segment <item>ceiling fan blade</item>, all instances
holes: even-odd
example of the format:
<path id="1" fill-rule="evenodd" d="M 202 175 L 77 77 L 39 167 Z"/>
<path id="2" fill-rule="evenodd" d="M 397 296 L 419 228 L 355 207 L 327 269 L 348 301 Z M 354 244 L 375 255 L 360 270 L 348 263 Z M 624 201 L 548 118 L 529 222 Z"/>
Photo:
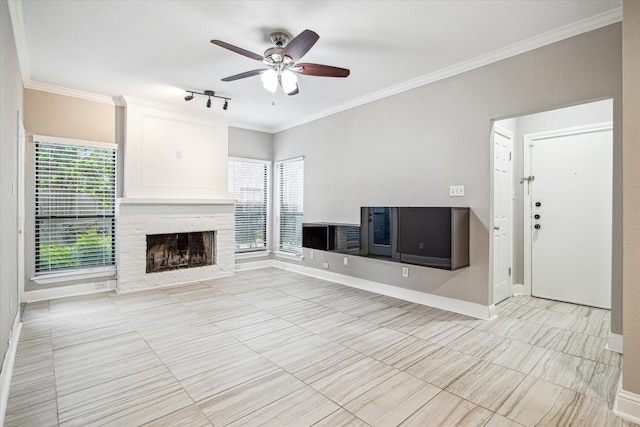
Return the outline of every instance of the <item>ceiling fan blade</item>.
<path id="1" fill-rule="evenodd" d="M 348 77 L 350 74 L 350 70 L 348 69 L 325 65 L 320 64 L 306 63 L 295 64 L 295 68 L 302 67 L 301 71 L 297 71 L 301 74 L 314 76 L 333 77 Z"/>
<path id="2" fill-rule="evenodd" d="M 259 55 L 249 51 L 230 44 L 219 40 L 211 40 L 211 43 L 247 57 L 253 59 L 257 61 L 261 61 L 265 58 L 261 55 Z"/>
<path id="3" fill-rule="evenodd" d="M 221 80 L 226 82 L 231 81 L 237 80 L 253 76 L 260 74 L 265 71 L 267 70 L 265 69 L 256 69 L 231 76 L 221 79 Z"/>
<path id="4" fill-rule="evenodd" d="M 310 30 L 306 29 L 287 44 L 281 54 L 289 57 L 294 61 L 301 59 L 313 46 L 319 38 L 318 34 Z"/>

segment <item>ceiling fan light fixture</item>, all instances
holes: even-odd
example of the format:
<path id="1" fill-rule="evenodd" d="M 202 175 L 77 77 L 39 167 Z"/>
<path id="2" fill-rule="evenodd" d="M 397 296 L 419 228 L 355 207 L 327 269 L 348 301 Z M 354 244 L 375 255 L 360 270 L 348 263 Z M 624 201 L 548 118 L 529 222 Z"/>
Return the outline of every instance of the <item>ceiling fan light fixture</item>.
<path id="1" fill-rule="evenodd" d="M 281 82 L 283 89 L 285 93 L 289 94 L 296 91 L 297 87 L 297 79 L 296 74 L 289 70 L 284 70 L 281 74 Z"/>
<path id="2" fill-rule="evenodd" d="M 261 78 L 264 88 L 271 93 L 275 93 L 277 89 L 278 85 L 278 76 L 276 71 L 272 69 L 269 69 L 261 74 Z"/>

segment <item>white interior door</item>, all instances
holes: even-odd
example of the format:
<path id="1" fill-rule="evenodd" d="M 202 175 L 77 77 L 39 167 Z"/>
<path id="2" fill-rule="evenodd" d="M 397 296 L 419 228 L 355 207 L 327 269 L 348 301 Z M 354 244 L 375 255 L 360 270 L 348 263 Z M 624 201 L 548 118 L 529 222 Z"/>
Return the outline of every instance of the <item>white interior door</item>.
<path id="1" fill-rule="evenodd" d="M 541 297 L 610 309 L 611 279 L 612 209 L 612 131 L 610 125 L 594 129 L 560 133 L 530 140 L 529 145 L 530 170 L 535 179 L 530 184 L 530 202 L 531 284 L 532 295 Z"/>
<path id="2" fill-rule="evenodd" d="M 509 132 L 494 126 L 493 135 L 493 167 L 494 195 L 493 218 L 493 303 L 497 303 L 511 296 L 512 292 L 511 268 L 512 264 L 512 203 L 513 198 L 512 167 L 513 135 Z"/>

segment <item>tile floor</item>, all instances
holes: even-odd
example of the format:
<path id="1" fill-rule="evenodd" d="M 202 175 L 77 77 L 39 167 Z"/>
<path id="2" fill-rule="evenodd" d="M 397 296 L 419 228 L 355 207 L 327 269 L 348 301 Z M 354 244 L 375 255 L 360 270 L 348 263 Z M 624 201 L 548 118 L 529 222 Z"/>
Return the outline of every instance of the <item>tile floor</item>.
<path id="1" fill-rule="evenodd" d="M 614 416 L 610 410 L 620 374 L 621 357 L 604 349 L 610 320 L 608 311 L 528 297 L 514 297 L 498 305 L 498 319 L 484 321 L 379 295 L 277 269 L 263 269 L 238 273 L 235 277 L 170 288 L 121 295 L 102 294 L 29 304 L 26 308 L 5 422 L 7 426 L 87 426 L 91 425 L 206 426 L 501 426 L 538 425 L 631 426 Z"/>

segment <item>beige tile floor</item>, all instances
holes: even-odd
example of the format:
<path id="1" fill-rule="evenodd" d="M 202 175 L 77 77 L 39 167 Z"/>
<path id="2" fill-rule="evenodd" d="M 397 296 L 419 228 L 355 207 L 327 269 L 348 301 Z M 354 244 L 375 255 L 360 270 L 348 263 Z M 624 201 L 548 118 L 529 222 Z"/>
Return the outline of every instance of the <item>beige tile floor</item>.
<path id="1" fill-rule="evenodd" d="M 5 423 L 9 426 L 87 426 L 92 425 L 213 426 L 520 426 L 629 426 L 610 412 L 621 368 L 621 357 L 604 349 L 610 320 L 608 311 L 528 297 L 514 297 L 498 305 L 498 319 L 484 321 L 379 295 L 277 269 L 264 269 L 239 273 L 234 277 L 184 286 L 122 295 L 104 294 L 27 304 Z"/>

